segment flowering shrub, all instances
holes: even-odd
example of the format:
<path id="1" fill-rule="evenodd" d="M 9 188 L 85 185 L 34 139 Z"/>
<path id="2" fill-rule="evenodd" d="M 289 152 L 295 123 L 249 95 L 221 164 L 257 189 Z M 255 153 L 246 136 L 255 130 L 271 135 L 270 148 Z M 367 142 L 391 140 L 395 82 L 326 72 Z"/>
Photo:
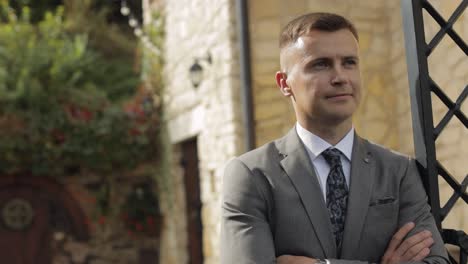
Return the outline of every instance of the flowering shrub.
<path id="1" fill-rule="evenodd" d="M 152 193 L 148 185 L 141 185 L 135 187 L 131 193 L 128 196 L 125 202 L 122 206 L 120 213 L 122 219 L 130 235 L 135 234 L 143 234 L 155 236 L 159 236 L 161 225 L 161 214 L 156 196 Z"/>
<path id="2" fill-rule="evenodd" d="M 156 136 L 158 129 L 158 112 L 154 107 L 151 94 L 142 88 L 138 89 L 139 77 L 128 59 L 120 58 L 106 58 L 97 50 L 88 46 L 88 38 L 86 34 L 72 34 L 67 32 L 63 18 L 63 8 L 59 8 L 55 13 L 46 13 L 44 20 L 36 24 L 29 23 L 29 9 L 24 8 L 21 16 L 16 16 L 4 1 L 0 1 L 0 93 L 0 173 L 31 173 L 36 175 L 61 176 L 85 171 L 108 174 L 112 171 L 123 173 L 134 168 L 138 165 L 155 159 L 158 151 Z"/>

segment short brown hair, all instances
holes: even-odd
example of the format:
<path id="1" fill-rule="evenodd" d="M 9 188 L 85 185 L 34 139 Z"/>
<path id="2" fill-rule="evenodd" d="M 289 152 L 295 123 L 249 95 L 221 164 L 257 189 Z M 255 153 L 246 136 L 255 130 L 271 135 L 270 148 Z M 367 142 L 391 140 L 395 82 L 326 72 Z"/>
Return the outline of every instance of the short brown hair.
<path id="1" fill-rule="evenodd" d="M 279 45 L 281 49 L 286 46 L 297 41 L 298 38 L 308 33 L 313 30 L 332 32 L 342 29 L 349 29 L 354 36 L 358 41 L 358 34 L 356 29 L 354 25 L 348 20 L 340 15 L 329 13 L 315 12 L 317 13 L 308 13 L 296 18 L 288 23 L 283 29 L 280 35 Z"/>

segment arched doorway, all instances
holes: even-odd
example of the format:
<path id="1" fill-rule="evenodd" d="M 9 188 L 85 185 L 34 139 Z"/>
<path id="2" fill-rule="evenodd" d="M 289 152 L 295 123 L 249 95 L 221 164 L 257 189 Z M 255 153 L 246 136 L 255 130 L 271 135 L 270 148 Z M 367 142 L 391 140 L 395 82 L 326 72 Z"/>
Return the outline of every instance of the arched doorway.
<path id="1" fill-rule="evenodd" d="M 78 240 L 84 241 L 90 238 L 86 223 L 85 216 L 76 200 L 71 195 L 62 184 L 51 178 L 20 175 L 15 176 L 3 175 L 0 180 L 0 258 L 4 263 L 15 264 L 50 264 L 52 256 L 51 244 L 53 232 L 58 230 L 71 234 Z"/>

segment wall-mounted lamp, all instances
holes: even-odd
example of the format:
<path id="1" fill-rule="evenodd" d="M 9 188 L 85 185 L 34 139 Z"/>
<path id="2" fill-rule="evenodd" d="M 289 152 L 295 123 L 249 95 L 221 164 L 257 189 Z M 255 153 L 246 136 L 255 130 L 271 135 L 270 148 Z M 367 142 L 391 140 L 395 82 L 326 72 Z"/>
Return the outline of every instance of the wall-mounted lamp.
<path id="1" fill-rule="evenodd" d="M 211 54 L 208 52 L 206 56 L 207 57 L 199 57 L 194 59 L 194 63 L 192 65 L 189 70 L 190 78 L 191 81 L 194 88 L 197 88 L 200 84 L 203 78 L 203 68 L 200 64 L 199 61 L 205 61 L 209 64 L 213 63 L 212 62 Z"/>

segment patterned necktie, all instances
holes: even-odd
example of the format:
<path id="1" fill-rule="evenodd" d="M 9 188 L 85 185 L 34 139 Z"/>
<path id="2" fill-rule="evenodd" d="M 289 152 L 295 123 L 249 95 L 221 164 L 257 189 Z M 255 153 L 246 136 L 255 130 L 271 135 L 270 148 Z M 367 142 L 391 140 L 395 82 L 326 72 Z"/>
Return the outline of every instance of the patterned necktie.
<path id="1" fill-rule="evenodd" d="M 340 158 L 340 151 L 334 148 L 330 148 L 321 153 L 331 168 L 327 178 L 327 185 L 326 192 L 327 202 L 326 202 L 329 213 L 332 226 L 332 229 L 339 254 L 340 254 L 345 220 L 348 196 L 348 190 Z"/>

